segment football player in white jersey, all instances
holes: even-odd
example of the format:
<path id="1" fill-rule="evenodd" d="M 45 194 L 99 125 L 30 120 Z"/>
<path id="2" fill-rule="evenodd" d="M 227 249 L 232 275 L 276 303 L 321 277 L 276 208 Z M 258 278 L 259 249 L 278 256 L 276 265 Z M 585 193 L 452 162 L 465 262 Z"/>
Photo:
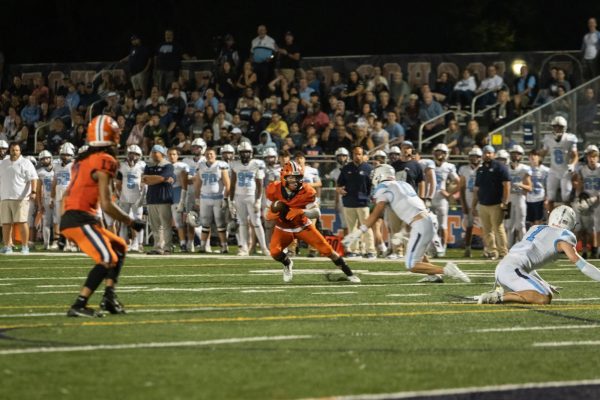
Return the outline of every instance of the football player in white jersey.
<path id="1" fill-rule="evenodd" d="M 578 161 L 577 142 L 577 138 L 574 134 L 566 133 L 567 127 L 567 122 L 565 118 L 561 116 L 556 116 L 551 122 L 554 133 L 545 135 L 543 141 L 543 148 L 541 154 L 542 160 L 548 153 L 551 159 L 550 168 L 547 180 L 547 192 L 548 204 L 550 211 L 554 206 L 554 202 L 568 202 L 572 189 L 572 174 Z M 561 194 L 559 198 L 558 193 L 559 188 Z"/>
<path id="2" fill-rule="evenodd" d="M 0 140 L 0 161 L 8 157 L 8 150 L 9 146 L 8 142 L 4 140 Z"/>
<path id="3" fill-rule="evenodd" d="M 526 202 L 527 200 L 527 221 L 534 225 L 538 225 L 542 223 L 545 218 L 545 209 L 544 205 L 546 198 L 546 185 L 549 168 L 542 164 L 539 150 L 534 149 L 530 152 L 529 157 L 530 165 L 532 173 L 531 177 L 532 183 L 532 190 L 527 193 Z"/>
<path id="4" fill-rule="evenodd" d="M 192 211 L 195 207 L 198 196 L 193 187 L 194 178 L 195 176 L 198 163 L 205 160 L 204 155 L 207 145 L 205 141 L 201 138 L 197 138 L 192 141 L 191 147 L 192 157 L 187 157 L 183 159 L 183 162 L 187 164 L 189 168 L 186 176 L 181 176 L 181 181 L 182 191 L 186 191 L 186 203 L 184 209 L 185 212 Z M 195 227 L 188 224 L 187 233 L 187 250 L 190 252 L 194 252 Z"/>
<path id="5" fill-rule="evenodd" d="M 320 206 L 320 202 L 322 187 L 322 183 L 318 169 L 306 164 L 306 159 L 305 154 L 301 151 L 297 151 L 294 155 L 294 160 L 300 165 L 304 172 L 303 182 L 308 185 L 312 186 L 316 192 L 315 203 Z M 308 257 L 316 257 L 318 254 L 317 250 L 313 247 L 309 246 Z M 311 219 L 311 221 L 317 228 L 319 225 L 316 219 Z M 297 245 L 296 247 L 296 253 L 297 251 Z"/>
<path id="6" fill-rule="evenodd" d="M 539 304 L 547 304 L 551 302 L 553 293 L 556 293 L 556 288 L 542 279 L 536 270 L 555 260 L 563 253 L 572 261 L 581 272 L 593 280 L 600 281 L 600 270 L 578 255 L 576 248 L 577 240 L 572 231 L 576 223 L 576 215 L 572 208 L 562 205 L 553 210 L 550 214 L 547 225 L 535 225 L 530 228 L 522 241 L 513 246 L 505 257 L 500 261 L 495 271 L 496 283 L 500 287 L 493 291 L 484 293 L 478 297 L 479 304 L 514 303 Z"/>
<path id="7" fill-rule="evenodd" d="M 187 179 L 189 172 L 189 165 L 183 161 L 179 161 L 179 149 L 175 148 L 168 149 L 167 156 L 169 161 L 173 166 L 176 178 L 173 184 L 173 203 L 171 206 L 173 217 L 178 234 L 181 252 L 187 252 L 188 250 L 186 243 L 186 223 L 184 217 L 185 205 L 187 198 L 187 191 L 183 190 L 182 184 L 182 180 Z"/>
<path id="8" fill-rule="evenodd" d="M 54 234 L 56 238 L 59 234 L 59 228 L 62 211 L 62 199 L 71 179 L 71 169 L 73 164 L 72 162 L 74 154 L 74 147 L 71 143 L 67 142 L 59 148 L 59 160 L 54 165 L 55 173 L 51 188 L 51 198 L 49 206 L 53 211 Z M 63 250 L 68 251 L 72 248 L 68 242 Z"/>
<path id="9" fill-rule="evenodd" d="M 37 171 L 39 179 L 37 192 L 39 194 L 36 200 L 38 212 L 42 217 L 42 234 L 44 245 L 44 250 L 55 249 L 59 248 L 56 242 L 50 243 L 53 226 L 53 222 L 54 212 L 50 207 L 52 184 L 54 179 L 55 171 L 52 161 L 52 155 L 49 151 L 45 150 L 38 155 L 39 164 L 38 162 L 39 169 Z"/>
<path id="10" fill-rule="evenodd" d="M 495 156 L 495 160 L 496 160 L 508 166 L 508 162 L 510 158 L 510 154 L 506 150 L 502 149 L 499 149 Z"/>
<path id="11" fill-rule="evenodd" d="M 200 206 L 201 238 L 200 253 L 205 252 L 206 247 L 210 245 L 210 228 L 213 222 L 217 229 L 221 247 L 220 253 L 228 253 L 226 233 L 227 223 L 225 215 L 228 210 L 228 198 L 230 189 L 229 166 L 226 162 L 216 160 L 216 150 L 209 148 L 205 152 L 205 156 L 206 160 L 199 163 L 194 183 L 196 192 L 200 194 Z"/>
<path id="12" fill-rule="evenodd" d="M 146 163 L 141 159 L 142 151 L 140 147 L 136 145 L 131 145 L 127 147 L 127 156 L 126 160 L 120 162 L 119 168 L 116 181 L 117 190 L 120 194 L 118 203 L 121 209 L 132 218 L 137 219 L 142 219 L 143 213 L 143 205 L 145 197 L 146 185 L 142 183 L 142 177 Z M 137 232 L 132 229 L 129 251 L 143 252 L 144 229 Z M 128 242 L 129 236 L 127 226 L 121 225 L 119 235 Z"/>
<path id="13" fill-rule="evenodd" d="M 270 183 L 280 180 L 281 166 L 278 162 L 278 155 L 276 150 L 272 148 L 267 148 L 264 153 L 265 171 L 265 176 L 263 186 L 263 191 L 265 190 Z M 271 243 L 271 238 L 273 230 L 274 229 L 276 220 L 271 220 L 267 219 L 267 214 L 270 208 L 267 204 L 266 197 L 263 192 L 263 202 L 262 207 L 263 211 L 265 235 L 267 244 Z"/>
<path id="14" fill-rule="evenodd" d="M 445 144 L 441 143 L 434 147 L 435 174 L 436 180 L 436 191 L 432 201 L 432 210 L 437 216 L 439 228 L 439 234 L 441 238 L 443 251 L 438 251 L 438 257 L 445 255 L 447 236 L 448 200 L 455 192 L 459 190 L 459 179 L 455 165 L 446 161 L 449 151 L 448 147 Z M 448 182 L 452 183 L 454 188 L 447 190 L 447 186 Z"/>
<path id="15" fill-rule="evenodd" d="M 600 187 L 600 179 L 599 148 L 594 145 L 590 145 L 585 149 L 586 161 L 584 165 L 578 166 L 574 175 L 574 184 L 578 198 L 574 203 L 574 209 L 577 215 L 578 228 L 578 232 L 583 243 L 583 252 L 584 258 L 587 258 L 587 245 L 591 243 L 591 253 L 593 258 L 597 256 L 598 241 L 600 238 L 600 209 L 599 205 Z M 588 234 L 592 234 L 595 236 L 588 241 Z"/>
<path id="16" fill-rule="evenodd" d="M 461 166 L 458 171 L 460 182 L 460 198 L 462 207 L 463 219 L 463 224 L 465 228 L 465 248 L 464 257 L 471 257 L 471 253 L 472 235 L 474 223 L 474 218 L 473 213 L 470 207 L 473 197 L 473 189 L 475 184 L 476 174 L 477 170 L 481 164 L 483 154 L 481 149 L 477 147 L 473 147 L 468 154 L 469 160 L 469 164 Z"/>
<path id="17" fill-rule="evenodd" d="M 508 168 L 511 179 L 510 210 L 509 217 L 506 224 L 506 229 L 508 236 L 508 245 L 509 247 L 521 240 L 526 231 L 526 194 L 532 189 L 531 178 L 532 173 L 530 167 L 522 163 L 521 160 L 525 150 L 519 145 L 514 145 L 509 149 L 510 161 Z"/>
<path id="18" fill-rule="evenodd" d="M 345 147 L 341 147 L 336 150 L 335 154 L 336 160 L 336 165 L 334 169 L 329 173 L 329 177 L 336 183 L 341 173 L 341 168 L 348 163 L 350 153 Z M 336 192 L 335 203 L 336 217 L 340 219 L 340 225 L 345 235 L 348 233 L 347 229 L 347 225 L 345 219 L 343 211 L 343 207 L 341 198 L 341 194 Z M 392 147 L 392 150 L 399 149 L 396 147 Z"/>
<path id="19" fill-rule="evenodd" d="M 429 263 L 425 255 L 426 250 L 433 238 L 434 232 L 434 216 L 429 213 L 424 203 L 419 197 L 411 185 L 403 181 L 396 181 L 394 168 L 384 163 L 373 170 L 372 178 L 374 189 L 375 206 L 365 223 L 344 238 L 343 243 L 345 247 L 360 239 L 361 235 L 368 230 L 383 213 L 388 206 L 400 219 L 411 227 L 410 234 L 406 248 L 405 261 L 406 268 L 411 272 L 429 275 L 445 275 L 466 282 L 470 282 L 470 278 L 452 262 L 448 262 L 443 268 Z"/>
<path id="20" fill-rule="evenodd" d="M 234 207 L 236 211 L 239 224 L 239 235 L 240 239 L 238 255 L 248 255 L 248 235 L 249 221 L 253 228 L 262 251 L 264 255 L 269 255 L 269 250 L 266 244 L 264 231 L 261 223 L 260 216 L 262 197 L 262 187 L 264 176 L 264 164 L 252 158 L 253 149 L 251 143 L 244 141 L 238 145 L 238 153 L 241 159 L 232 162 L 230 166 L 232 170 L 232 177 L 230 195 L 230 200 L 233 200 Z"/>

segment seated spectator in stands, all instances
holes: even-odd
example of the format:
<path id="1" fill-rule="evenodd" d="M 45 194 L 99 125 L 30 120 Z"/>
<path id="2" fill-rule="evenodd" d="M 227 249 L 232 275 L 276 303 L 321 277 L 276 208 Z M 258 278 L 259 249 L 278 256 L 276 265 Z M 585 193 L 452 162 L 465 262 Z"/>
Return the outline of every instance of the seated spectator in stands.
<path id="1" fill-rule="evenodd" d="M 277 112 L 273 112 L 271 118 L 270 122 L 264 130 L 268 132 L 272 135 L 274 140 L 277 141 L 275 138 L 279 138 L 279 140 L 284 139 L 289 133 L 289 129 L 287 123 L 282 119 L 281 115 Z"/>
<path id="2" fill-rule="evenodd" d="M 387 119 L 387 113 L 395 110 L 396 105 L 391 98 L 389 91 L 384 90 L 379 92 L 377 105 L 377 111 L 376 113 L 380 119 L 384 120 Z"/>
<path id="3" fill-rule="evenodd" d="M 50 98 L 49 95 L 49 88 L 45 85 L 45 81 L 43 77 L 40 76 L 33 78 L 33 89 L 31 95 L 35 97 L 39 105 L 44 102 L 49 103 Z"/>
<path id="4" fill-rule="evenodd" d="M 248 125 L 246 121 L 242 121 L 239 114 L 233 114 L 232 116 L 231 125 L 232 123 L 232 128 L 238 128 L 242 130 L 242 132 L 246 132 L 247 128 L 247 124 Z"/>
<path id="5" fill-rule="evenodd" d="M 361 107 L 361 111 L 359 114 L 355 115 L 355 123 L 368 124 L 368 120 L 370 116 L 373 112 L 370 103 L 363 103 Z"/>
<path id="6" fill-rule="evenodd" d="M 100 97 L 105 97 L 108 93 L 117 91 L 113 78 L 112 74 L 108 71 L 103 71 L 100 75 L 100 82 L 98 83 L 96 92 L 98 93 Z"/>
<path id="7" fill-rule="evenodd" d="M 206 126 L 203 131 L 202 134 L 202 139 L 206 142 L 207 146 L 208 147 L 212 147 L 216 146 L 218 142 L 218 138 L 216 138 L 214 131 L 210 126 Z M 230 131 L 226 128 L 222 129 L 223 132 L 228 132 Z"/>
<path id="8" fill-rule="evenodd" d="M 216 64 L 221 68 L 225 63 L 229 63 L 230 67 L 233 71 L 237 71 L 240 63 L 240 59 L 238 51 L 235 45 L 235 38 L 230 34 L 226 34 L 223 40 L 223 45 L 220 50 L 216 60 Z"/>
<path id="9" fill-rule="evenodd" d="M 216 140 L 220 139 L 220 135 L 223 131 L 232 129 L 232 125 L 231 122 L 227 121 L 224 111 L 217 114 L 217 115 L 212 125 L 212 129 L 214 138 Z M 212 147 L 211 145 L 207 147 Z"/>
<path id="10" fill-rule="evenodd" d="M 262 104 L 263 108 L 263 118 L 264 118 L 270 121 L 271 117 L 273 113 L 279 113 L 279 107 L 278 100 L 275 95 L 274 95 L 267 97 L 263 100 Z"/>
<path id="11" fill-rule="evenodd" d="M 419 120 L 423 123 L 427 123 L 423 129 L 423 137 L 428 138 L 445 128 L 445 122 L 443 117 L 435 119 L 445 112 L 442 107 L 438 102 L 433 99 L 432 93 L 425 93 L 419 111 Z M 430 145 L 434 145 L 444 139 L 439 137 L 430 142 Z"/>
<path id="12" fill-rule="evenodd" d="M 374 114 L 378 115 L 378 107 L 379 107 L 377 99 L 375 96 L 374 92 L 368 90 L 364 90 L 363 96 L 362 105 L 368 104 L 370 107 L 370 113 L 374 113 Z"/>
<path id="13" fill-rule="evenodd" d="M 266 129 L 267 123 L 262 117 L 261 111 L 255 110 L 251 113 L 251 117 L 248 122 L 248 126 L 245 135 L 250 141 L 253 145 L 257 145 L 259 141 L 259 137 L 260 133 Z"/>
<path id="14" fill-rule="evenodd" d="M 324 128 L 329 124 L 329 119 L 327 115 L 322 111 L 319 102 L 310 107 L 306 116 L 303 120 L 301 126 L 301 130 L 306 130 L 306 126 L 314 126 L 317 132 L 321 133 Z"/>
<path id="15" fill-rule="evenodd" d="M 70 125 L 70 115 L 71 115 L 69 107 L 66 104 L 64 96 L 55 96 L 55 106 L 53 110 L 50 115 L 50 119 L 54 119 L 59 118 L 64 120 L 66 125 Z"/>
<path id="16" fill-rule="evenodd" d="M 346 124 L 350 122 L 351 121 L 353 117 L 352 113 L 346 110 L 344 101 L 338 100 L 337 100 L 335 104 L 335 108 L 330 115 L 330 120 L 333 120 L 338 117 L 342 118 L 342 119 Z"/>
<path id="17" fill-rule="evenodd" d="M 597 108 L 598 102 L 593 88 L 589 87 L 585 89 L 583 98 L 579 101 L 577 111 L 577 130 L 580 135 L 584 135 L 594 131 L 594 123 L 597 118 Z"/>
<path id="18" fill-rule="evenodd" d="M 173 117 L 175 121 L 179 121 L 183 116 L 187 107 L 187 104 L 185 100 L 182 96 L 182 93 L 179 88 L 174 88 L 171 93 L 166 102 L 167 108 L 169 112 Z"/>
<path id="19" fill-rule="evenodd" d="M 254 71 L 252 63 L 249 61 L 244 62 L 242 72 L 239 77 L 237 81 L 236 85 L 238 89 L 245 90 L 249 88 L 253 89 L 253 92 L 257 87 L 257 75 Z"/>
<path id="20" fill-rule="evenodd" d="M 496 103 L 496 95 L 497 91 L 503 87 L 503 78 L 497 74 L 497 70 L 495 65 L 490 65 L 487 69 L 487 77 L 481 81 L 479 87 L 476 91 L 476 95 L 482 94 L 489 90 L 494 91 L 486 94 L 485 94 L 477 100 L 477 107 L 480 109 L 486 108 L 488 106 Z"/>
<path id="21" fill-rule="evenodd" d="M 189 154 L 191 151 L 191 140 L 186 136 L 184 131 L 180 129 L 177 129 L 174 137 L 171 144 L 174 147 L 178 149 L 181 154 Z"/>
<path id="22" fill-rule="evenodd" d="M 7 115 L 4 117 L 2 133 L 3 133 L 3 140 L 10 142 L 16 133 L 16 122 L 15 122 L 17 114 L 15 107 L 9 106 Z"/>
<path id="23" fill-rule="evenodd" d="M 105 99 L 98 104 L 98 108 L 102 110 L 102 114 L 111 116 L 115 119 L 122 113 L 121 108 L 120 99 L 119 95 L 115 92 L 110 92 L 106 95 Z"/>
<path id="24" fill-rule="evenodd" d="M 213 108 L 213 110 L 216 110 L 218 106 L 219 101 L 218 100 L 214 95 L 214 90 L 210 88 L 206 90 L 204 97 L 200 97 L 195 103 L 195 107 L 200 110 L 204 112 L 206 105 L 211 105 Z"/>
<path id="25" fill-rule="evenodd" d="M 379 119 L 374 120 L 374 128 L 370 136 L 372 140 L 375 147 L 384 146 L 381 148 L 385 151 L 389 150 L 389 146 L 390 136 L 387 130 L 383 129 L 383 122 Z"/>
<path id="26" fill-rule="evenodd" d="M 205 107 L 204 118 L 203 116 L 206 125 L 212 126 L 217 116 L 217 115 L 215 111 L 211 105 L 206 105 Z"/>
<path id="27" fill-rule="evenodd" d="M 31 126 L 35 126 L 40 119 L 41 111 L 37 101 L 36 97 L 32 96 L 28 96 L 28 105 L 22 108 L 21 112 L 21 116 L 25 124 Z"/>
<path id="28" fill-rule="evenodd" d="M 432 91 L 436 101 L 443 105 L 447 104 L 449 102 L 450 96 L 453 90 L 454 84 L 450 79 L 448 72 L 442 72 L 439 76 L 436 82 Z"/>
<path id="29" fill-rule="evenodd" d="M 514 119 L 517 115 L 515 110 L 515 106 L 511 100 L 510 102 L 510 97 L 508 91 L 503 89 L 498 92 L 497 100 L 498 104 L 491 110 L 490 117 L 490 129 L 494 129 L 508 123 Z"/>
<path id="30" fill-rule="evenodd" d="M 387 119 L 386 124 L 384 129 L 388 132 L 390 141 L 394 140 L 399 142 L 404 141 L 405 131 L 402 125 L 398 123 L 398 119 L 397 115 L 395 111 L 389 111 L 387 114 Z"/>
<path id="31" fill-rule="evenodd" d="M 73 83 L 69 83 L 67 90 L 67 95 L 66 93 L 65 100 L 66 104 L 70 111 L 72 111 L 77 110 L 80 100 L 80 96 L 75 85 Z"/>
<path id="32" fill-rule="evenodd" d="M 275 149 L 273 150 L 278 151 L 278 146 L 274 140 L 272 140 L 271 134 L 266 131 L 262 131 L 259 136 L 259 142 L 255 149 L 257 155 L 262 156 L 267 149 L 270 148 Z M 279 141 L 280 143 L 284 143 L 280 138 Z"/>
<path id="33" fill-rule="evenodd" d="M 408 103 L 404 109 L 402 123 L 405 129 L 405 135 L 407 140 L 415 141 L 418 137 L 418 133 L 420 122 L 419 117 L 420 109 L 420 105 L 418 95 L 414 94 L 409 95 Z"/>
<path id="34" fill-rule="evenodd" d="M 350 72 L 348 81 L 346 85 L 346 90 L 340 95 L 346 104 L 346 109 L 352 112 L 357 112 L 359 109 L 359 98 L 362 94 L 364 90 L 364 84 L 359 75 L 357 71 L 354 70 Z"/>
<path id="35" fill-rule="evenodd" d="M 319 79 L 316 71 L 311 68 L 308 68 L 305 73 L 305 77 L 307 81 L 308 86 L 312 88 L 317 95 L 319 96 L 319 100 L 317 101 L 320 101 L 320 97 L 323 92 L 322 83 L 320 79 Z"/>
<path id="36" fill-rule="evenodd" d="M 340 99 L 343 92 L 346 91 L 347 87 L 346 83 L 342 79 L 341 74 L 337 71 L 333 71 L 331 82 L 329 86 L 328 93 L 331 96 L 336 96 L 337 99 Z"/>
<path id="37" fill-rule="evenodd" d="M 520 70 L 520 76 L 515 80 L 514 87 L 514 92 L 513 99 L 517 114 L 520 113 L 523 108 L 526 108 L 534 102 L 538 89 L 538 84 L 536 75 L 529 72 L 529 68 L 525 65 L 523 65 Z"/>
<path id="38" fill-rule="evenodd" d="M 288 102 L 290 98 L 289 91 L 289 82 L 283 74 L 278 74 L 275 79 L 268 83 L 268 87 L 269 91 L 267 92 L 269 97 L 273 96 L 278 99 L 278 103 L 283 103 Z"/>
<path id="39" fill-rule="evenodd" d="M 301 78 L 299 81 L 298 89 L 298 93 L 300 100 L 304 102 L 306 106 L 307 105 L 310 104 L 310 98 L 311 94 L 316 91 L 313 88 L 308 85 L 308 82 L 306 78 Z"/>
<path id="40" fill-rule="evenodd" d="M 572 107 L 570 96 L 559 98 L 564 95 L 567 91 L 566 87 L 559 83 L 557 93 L 557 98 L 552 104 L 553 114 L 560 114 L 564 116 L 568 119 L 568 116 L 571 111 Z"/>
<path id="41" fill-rule="evenodd" d="M 159 106 L 159 110 L 158 115 L 160 120 L 160 124 L 165 127 L 168 135 L 172 134 L 177 124 L 173 115 L 169 111 L 168 104 L 164 103 Z M 168 141 L 164 143 L 168 146 L 169 142 Z"/>
<path id="42" fill-rule="evenodd" d="M 351 145 L 350 147 L 359 146 L 366 150 L 371 150 L 374 146 L 373 142 L 368 132 L 367 125 L 360 123 L 361 124 L 356 124 L 354 130 L 354 134 Z"/>
<path id="43" fill-rule="evenodd" d="M 43 101 L 40 105 L 40 116 L 39 123 L 45 123 L 50 121 L 50 108 L 48 103 Z"/>
<path id="44" fill-rule="evenodd" d="M 146 105 L 144 111 L 152 115 L 158 114 L 161 105 L 166 103 L 163 97 L 159 95 L 158 89 L 152 88 L 150 97 L 146 101 Z"/>
<path id="45" fill-rule="evenodd" d="M 61 145 L 66 142 L 71 140 L 69 135 L 64 122 L 62 119 L 54 119 L 50 125 L 50 129 L 48 133 L 44 144 L 46 149 L 50 151 L 51 153 L 56 155 Z"/>
<path id="46" fill-rule="evenodd" d="M 85 144 L 87 132 L 87 124 L 83 123 L 76 123 L 70 133 L 71 143 L 75 145 L 78 149 Z"/>
<path id="47" fill-rule="evenodd" d="M 289 127 L 289 133 L 284 140 L 284 144 L 282 145 L 282 149 L 285 147 L 286 150 L 290 151 L 290 149 L 301 149 L 305 143 L 305 136 L 300 130 L 299 123 L 293 122 Z M 290 147 L 290 140 L 292 141 L 292 145 Z"/>
<path id="48" fill-rule="evenodd" d="M 221 138 L 217 141 L 217 145 L 220 147 L 226 144 L 230 144 L 235 148 L 240 142 L 243 137 L 243 132 L 238 128 L 232 128 L 231 131 L 224 130 L 226 131 L 221 132 Z"/>
<path id="49" fill-rule="evenodd" d="M 307 142 L 303 148 L 302 150 L 304 153 L 308 158 L 317 156 L 322 155 L 324 154 L 323 149 L 319 144 L 319 140 L 318 136 L 315 134 L 308 137 Z"/>
<path id="50" fill-rule="evenodd" d="M 458 122 L 455 118 L 448 121 L 447 128 L 448 130 L 445 136 L 444 142 L 447 146 L 451 155 L 456 155 L 460 154 L 460 149 L 458 145 L 459 140 L 462 133 L 462 131 Z"/>
<path id="51" fill-rule="evenodd" d="M 389 89 L 391 97 L 395 104 L 404 107 L 408 105 L 408 101 L 411 90 L 408 84 L 403 78 L 403 74 L 401 71 L 393 72 L 391 81 L 389 85 Z"/>
<path id="52" fill-rule="evenodd" d="M 487 144 L 487 134 L 480 131 L 478 122 L 474 118 L 467 123 L 467 127 L 466 131 L 459 136 L 458 141 L 458 146 L 462 154 L 467 155 L 471 149 L 475 146 L 482 148 Z"/>
<path id="53" fill-rule="evenodd" d="M 246 88 L 244 91 L 244 95 L 240 97 L 237 103 L 236 110 L 239 113 L 242 120 L 249 120 L 254 110 L 257 110 L 262 113 L 262 105 L 260 99 L 256 97 L 252 88 Z"/>
<path id="54" fill-rule="evenodd" d="M 87 108 L 93 104 L 101 99 L 99 95 L 94 91 L 93 83 L 90 82 L 85 85 L 85 90 L 83 94 L 80 94 L 80 99 L 78 107 L 78 112 L 87 112 Z M 37 103 L 41 105 L 40 101 Z"/>
<path id="55" fill-rule="evenodd" d="M 225 104 L 228 112 L 232 112 L 235 108 L 237 95 L 236 76 L 229 61 L 225 61 L 221 66 L 215 80 L 215 91 L 218 96 Z"/>
<path id="56" fill-rule="evenodd" d="M 282 116 L 289 126 L 294 122 L 300 124 L 304 118 L 305 112 L 299 106 L 299 99 L 296 97 L 292 97 L 288 103 L 283 108 L 283 112 Z"/>
<path id="57" fill-rule="evenodd" d="M 8 92 L 14 97 L 18 97 L 24 101 L 31 94 L 31 90 L 25 85 L 24 85 L 20 76 L 17 75 L 13 77 L 11 86 L 8 88 Z"/>
<path id="58" fill-rule="evenodd" d="M 462 73 L 462 79 L 457 82 L 454 87 L 453 91 L 451 93 L 449 102 L 450 104 L 465 108 L 466 107 L 470 107 L 473 97 L 474 97 L 476 88 L 477 88 L 475 79 L 469 69 L 464 69 Z"/>
<path id="59" fill-rule="evenodd" d="M 382 74 L 382 69 L 378 66 L 373 67 L 373 74 L 371 78 L 367 83 L 366 90 L 372 91 L 377 94 L 384 90 L 389 90 L 389 85 L 387 80 Z"/>
<path id="60" fill-rule="evenodd" d="M 149 154 L 150 149 L 156 144 L 162 143 L 168 145 L 169 141 L 167 130 L 165 126 L 160 123 L 160 118 L 158 114 L 151 115 L 151 116 L 149 121 L 144 128 L 144 132 L 143 149 L 145 154 Z"/>
<path id="61" fill-rule="evenodd" d="M 556 92 L 555 97 L 557 97 L 561 95 L 558 91 L 558 87 L 563 86 L 565 92 L 571 91 L 572 87 L 571 83 L 567 80 L 566 71 L 562 68 L 558 68 L 557 71 L 557 78 L 555 83 L 556 85 Z M 553 94 L 551 91 L 551 95 Z"/>
<path id="62" fill-rule="evenodd" d="M 187 132 L 190 137 L 192 141 L 197 138 L 200 138 L 203 129 L 206 124 L 204 120 L 204 112 L 194 109 L 193 120 L 189 127 Z"/>

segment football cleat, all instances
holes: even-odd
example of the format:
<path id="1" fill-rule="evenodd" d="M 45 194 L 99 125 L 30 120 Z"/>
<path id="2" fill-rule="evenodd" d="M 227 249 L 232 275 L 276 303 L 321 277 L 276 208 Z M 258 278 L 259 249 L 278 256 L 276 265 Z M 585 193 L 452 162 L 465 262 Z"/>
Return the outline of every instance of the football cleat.
<path id="1" fill-rule="evenodd" d="M 428 275 L 417 281 L 417 283 L 443 283 L 443 277 L 440 275 Z"/>
<path id="2" fill-rule="evenodd" d="M 100 309 L 108 312 L 112 314 L 125 314 L 124 305 L 119 301 L 115 293 L 109 294 L 105 293 L 100 304 Z"/>
<path id="3" fill-rule="evenodd" d="M 351 275 L 346 277 L 349 282 L 355 283 L 359 283 L 361 282 L 360 278 L 356 275 Z"/>
<path id="4" fill-rule="evenodd" d="M 478 304 L 497 304 L 502 303 L 502 293 L 499 292 L 495 290 L 481 294 L 478 298 Z"/>
<path id="5" fill-rule="evenodd" d="M 99 318 L 103 317 L 103 314 L 95 310 L 88 307 L 77 307 L 73 306 L 68 310 L 67 315 L 67 317 L 82 317 L 95 318 Z"/>
<path id="6" fill-rule="evenodd" d="M 463 281 L 463 282 L 470 283 L 471 281 L 469 277 L 462 271 L 458 268 L 456 264 L 450 262 L 446 264 L 446 265 L 443 269 L 445 275 L 452 278 Z"/>
<path id="7" fill-rule="evenodd" d="M 287 266 L 284 265 L 283 268 L 283 281 L 286 282 L 286 283 L 291 281 L 293 277 L 293 262 L 294 261 L 290 260 L 290 264 Z"/>

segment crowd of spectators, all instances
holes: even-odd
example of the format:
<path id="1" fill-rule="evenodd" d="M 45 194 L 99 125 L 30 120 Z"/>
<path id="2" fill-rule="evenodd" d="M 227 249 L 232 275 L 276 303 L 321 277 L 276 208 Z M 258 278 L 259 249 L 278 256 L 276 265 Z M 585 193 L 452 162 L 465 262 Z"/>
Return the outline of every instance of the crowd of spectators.
<path id="1" fill-rule="evenodd" d="M 527 108 L 548 101 L 572 88 L 565 70 L 553 67 L 544 82 L 525 65 L 514 81 L 499 73 L 495 65 L 489 65 L 485 76 L 478 76 L 466 68 L 459 77 L 443 71 L 432 85 L 410 86 L 400 70 L 384 77 L 381 67 L 375 66 L 368 77 L 356 71 L 334 71 L 329 83 L 314 69 L 302 69 L 301 52 L 292 32 L 286 32 L 281 42 L 268 36 L 266 26 L 260 25 L 251 44 L 249 60 L 241 60 L 233 37 L 227 34 L 215 63 L 214 73 L 202 75 L 198 81 L 180 76 L 181 61 L 192 59 L 178 43 L 172 30 L 165 31 L 164 40 L 153 52 L 138 35 L 131 35 L 131 52 L 120 61 L 128 63 L 128 80 L 120 79 L 109 70 L 101 71 L 92 82 L 74 82 L 67 78 L 54 90 L 49 89 L 43 77 L 37 77 L 30 84 L 15 76 L 0 98 L 2 125 L 0 139 L 19 143 L 26 154 L 47 149 L 54 154 L 65 141 L 79 147 L 84 144 L 88 108 L 95 103 L 94 112 L 111 115 L 123 129 L 122 148 L 135 144 L 147 155 L 154 144 L 178 148 L 184 153 L 190 152 L 191 142 L 197 138 L 203 138 L 209 146 L 236 145 L 243 140 L 249 140 L 258 153 L 270 147 L 291 152 L 301 150 L 310 156 L 333 154 L 338 147 L 362 146 L 368 151 L 376 147 L 386 149 L 390 141 L 400 142 L 405 139 L 418 143 L 419 126 L 426 121 L 423 131 L 425 138 L 447 129 L 447 134 L 440 136 L 429 145 L 444 141 L 449 144 L 453 154 L 467 154 L 473 144 L 486 145 L 487 132 L 513 119 Z M 435 119 L 447 111 L 470 108 L 472 98 L 493 89 L 477 101 L 477 108 L 491 108 L 483 120 L 458 122 L 452 114 Z M 34 144 L 34 130 L 43 123 L 45 127 Z M 556 104 L 560 111 L 568 111 L 570 104 Z M 583 101 L 596 103 L 594 93 Z"/>

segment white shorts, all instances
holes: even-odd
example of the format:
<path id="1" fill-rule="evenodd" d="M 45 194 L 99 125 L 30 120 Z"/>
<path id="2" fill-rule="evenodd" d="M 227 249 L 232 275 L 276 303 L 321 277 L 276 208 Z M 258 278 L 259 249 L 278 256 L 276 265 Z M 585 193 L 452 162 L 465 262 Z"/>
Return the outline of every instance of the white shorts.
<path id="1" fill-rule="evenodd" d="M 551 290 L 549 284 L 539 277 L 539 275 L 527 272 L 522 266 L 524 261 L 517 257 L 505 256 L 500 262 L 496 268 L 495 272 L 496 282 L 502 286 L 505 290 L 514 292 L 527 291 L 535 291 L 543 295 L 551 295 Z"/>
<path id="2" fill-rule="evenodd" d="M 177 229 L 182 229 L 186 226 L 185 225 L 183 218 L 183 213 L 181 212 L 177 212 L 176 210 L 178 206 L 178 202 L 177 204 L 172 204 L 171 207 L 171 212 Z"/>
<path id="3" fill-rule="evenodd" d="M 435 234 L 433 218 L 436 218 L 430 214 L 429 215 L 411 224 L 410 234 L 405 253 L 405 264 L 407 269 L 410 270 L 414 267 L 417 262 L 421 262 L 425 253 Z"/>
<path id="4" fill-rule="evenodd" d="M 572 174 L 566 174 L 566 177 L 563 172 L 550 170 L 547 177 L 547 199 L 551 201 L 567 203 L 572 190 Z M 559 188 L 561 195 L 559 199 L 558 192 Z"/>
<path id="5" fill-rule="evenodd" d="M 439 228 L 446 230 L 447 229 L 448 211 L 449 205 L 448 200 L 444 198 L 441 194 L 438 193 L 433 197 L 431 211 L 433 211 L 437 217 L 438 223 Z"/>

